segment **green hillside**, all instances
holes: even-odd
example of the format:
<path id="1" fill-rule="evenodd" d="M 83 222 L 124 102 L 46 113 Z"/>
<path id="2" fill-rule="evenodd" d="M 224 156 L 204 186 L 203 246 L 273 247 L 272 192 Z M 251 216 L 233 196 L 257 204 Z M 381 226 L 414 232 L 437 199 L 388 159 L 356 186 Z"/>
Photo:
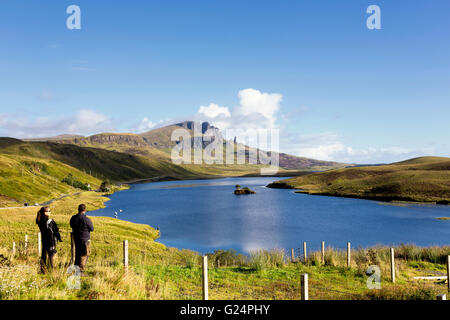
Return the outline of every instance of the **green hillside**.
<path id="1" fill-rule="evenodd" d="M 84 183 L 88 183 L 95 188 L 99 186 L 101 181 L 75 168 L 55 160 L 39 159 L 25 156 L 9 155 L 0 155 L 0 206 L 21 206 L 26 202 L 32 203 L 44 201 L 59 197 L 64 194 L 77 193 L 77 189 L 60 181 L 71 174 Z"/>
<path id="2" fill-rule="evenodd" d="M 302 189 L 298 192 L 314 194 L 385 200 L 396 200 L 447 203 L 450 199 L 450 158 L 440 157 L 422 157 L 387 165 L 358 167 L 339 169 L 305 175 L 276 182 L 269 187 Z"/>
<path id="3" fill-rule="evenodd" d="M 81 191 L 61 181 L 70 174 L 77 180 L 86 184 L 90 184 L 92 188 L 98 188 L 102 181 L 107 180 L 114 182 L 128 181 L 162 176 L 181 177 L 196 177 L 198 175 L 168 161 L 144 158 L 139 156 L 102 149 L 50 142 L 25 142 L 20 140 L 8 138 L 0 138 L 0 206 L 23 204 L 23 202 L 42 202 L 58 197 L 63 194 Z"/>

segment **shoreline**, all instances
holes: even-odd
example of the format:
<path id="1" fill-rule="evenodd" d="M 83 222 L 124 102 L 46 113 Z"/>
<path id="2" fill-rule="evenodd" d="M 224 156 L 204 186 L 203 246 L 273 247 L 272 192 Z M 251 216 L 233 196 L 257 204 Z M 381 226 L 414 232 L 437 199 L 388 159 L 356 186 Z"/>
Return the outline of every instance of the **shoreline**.
<path id="1" fill-rule="evenodd" d="M 176 176 L 171 176 L 167 175 L 148 178 L 138 179 L 122 182 L 118 182 L 116 183 L 118 186 L 130 184 L 136 184 L 156 182 L 171 181 L 197 180 L 208 180 L 226 178 L 243 178 L 256 177 L 269 178 L 267 177 L 280 178 L 293 177 L 308 174 L 312 172 L 299 171 L 297 172 L 281 172 L 280 174 L 272 175 L 263 175 L 256 173 L 251 173 L 240 175 L 225 175 L 203 176 L 182 177 Z"/>
<path id="2" fill-rule="evenodd" d="M 396 202 L 415 204 L 422 204 L 442 206 L 448 206 L 450 203 L 444 199 L 440 200 L 432 201 L 424 201 L 415 199 L 410 197 L 394 196 L 372 196 L 352 195 L 338 194 L 326 192 L 314 192 L 303 189 L 297 188 L 285 183 L 279 183 L 275 182 L 267 185 L 266 188 L 281 189 L 286 189 L 295 190 L 294 193 L 311 195 L 316 196 L 325 196 L 345 198 L 349 198 L 367 200 L 385 202 L 389 203 Z"/>

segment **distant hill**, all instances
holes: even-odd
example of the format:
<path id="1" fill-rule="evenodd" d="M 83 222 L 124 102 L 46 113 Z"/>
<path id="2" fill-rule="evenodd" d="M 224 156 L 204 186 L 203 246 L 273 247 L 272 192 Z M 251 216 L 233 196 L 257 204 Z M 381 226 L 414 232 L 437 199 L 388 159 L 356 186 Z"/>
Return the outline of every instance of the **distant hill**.
<path id="1" fill-rule="evenodd" d="M 61 139 L 54 137 L 47 138 L 47 140 L 62 143 L 69 143 L 81 146 L 88 146 L 139 155 L 151 158 L 164 159 L 168 160 L 172 149 L 177 143 L 171 140 L 172 132 L 177 129 L 183 128 L 189 131 L 192 137 L 194 137 L 194 121 L 186 121 L 180 123 L 155 129 L 141 134 L 119 133 L 104 133 L 86 137 L 77 136 L 72 138 L 65 136 Z M 290 155 L 283 153 L 279 153 L 279 167 L 285 170 L 324 170 L 349 166 L 346 164 L 329 161 L 324 161 Z M 203 133 L 210 129 L 220 130 L 207 122 L 199 123 L 200 132 Z M 255 151 L 255 149 L 244 146 L 245 152 L 247 159 L 250 151 Z M 220 167 L 213 165 L 209 167 L 216 172 L 220 171 Z M 205 148 L 209 142 L 202 144 Z M 248 167 L 256 170 L 253 165 Z M 197 170 L 197 167 L 191 170 Z"/>
<path id="2" fill-rule="evenodd" d="M 45 138 L 38 138 L 22 139 L 25 141 L 54 141 L 69 140 L 77 138 L 83 138 L 83 136 L 79 135 L 66 134 L 62 134 L 57 136 Z"/>
<path id="3" fill-rule="evenodd" d="M 194 137 L 194 121 L 187 121 L 179 123 L 159 128 L 146 132 L 140 134 L 141 137 L 150 145 L 160 149 L 168 149 L 173 147 L 176 143 L 173 141 L 171 141 L 171 136 L 173 131 L 177 129 L 183 128 L 190 132 L 191 136 Z M 199 131 L 203 134 L 210 129 L 218 129 L 211 125 L 207 122 L 202 122 L 204 123 L 199 124 Z"/>
<path id="4" fill-rule="evenodd" d="M 450 202 L 450 158 L 442 157 L 422 157 L 385 165 L 347 168 L 309 174 L 289 179 L 278 181 L 270 185 L 271 187 L 300 189 L 301 193 L 350 197 L 383 200 L 396 200 L 446 203 Z"/>

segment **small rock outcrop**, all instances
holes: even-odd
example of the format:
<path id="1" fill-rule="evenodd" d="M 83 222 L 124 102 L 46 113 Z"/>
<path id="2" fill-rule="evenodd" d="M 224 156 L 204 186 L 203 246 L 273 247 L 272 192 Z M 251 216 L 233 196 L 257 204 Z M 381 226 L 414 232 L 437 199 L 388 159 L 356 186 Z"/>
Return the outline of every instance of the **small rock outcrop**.
<path id="1" fill-rule="evenodd" d="M 274 182 L 269 184 L 265 187 L 269 188 L 284 189 L 295 189 L 292 186 L 284 182 Z"/>
<path id="2" fill-rule="evenodd" d="M 234 192 L 235 195 L 252 194 L 255 194 L 255 192 L 247 187 L 241 188 L 241 186 L 240 185 L 236 185 L 236 188 Z"/>

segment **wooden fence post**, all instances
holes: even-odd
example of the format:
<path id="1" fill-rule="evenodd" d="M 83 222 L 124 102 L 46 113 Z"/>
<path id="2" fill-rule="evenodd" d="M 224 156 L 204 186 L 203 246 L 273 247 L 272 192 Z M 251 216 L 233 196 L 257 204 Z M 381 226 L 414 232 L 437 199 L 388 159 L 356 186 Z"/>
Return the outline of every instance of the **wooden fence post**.
<path id="1" fill-rule="evenodd" d="M 41 232 L 39 232 L 38 235 L 38 253 L 39 257 L 41 256 L 42 252 L 42 247 L 41 236 Z"/>
<path id="2" fill-rule="evenodd" d="M 203 300 L 209 300 L 208 291 L 208 258 L 205 254 L 205 256 L 203 256 L 202 273 L 202 280 L 203 296 Z"/>
<path id="3" fill-rule="evenodd" d="M 128 270 L 128 240 L 124 240 L 123 243 L 123 259 L 124 269 L 126 273 Z"/>
<path id="4" fill-rule="evenodd" d="M 350 269 L 351 265 L 351 244 L 349 241 L 347 244 L 347 267 L 349 267 Z"/>
<path id="5" fill-rule="evenodd" d="M 292 262 L 295 262 L 295 259 L 294 248 L 291 248 L 291 258 Z"/>
<path id="6" fill-rule="evenodd" d="M 325 243 L 326 242 L 322 241 L 321 249 L 322 263 L 323 264 L 325 264 Z"/>
<path id="7" fill-rule="evenodd" d="M 307 263 L 307 246 L 306 242 L 303 242 L 303 246 L 304 258 L 304 262 Z"/>
<path id="8" fill-rule="evenodd" d="M 446 294 L 439 294 L 441 295 L 437 295 L 436 298 L 438 300 L 447 300 Z"/>
<path id="9" fill-rule="evenodd" d="M 71 243 L 71 256 L 70 265 L 73 265 L 75 261 L 75 246 L 73 233 L 71 231 L 70 235 Z"/>
<path id="10" fill-rule="evenodd" d="M 24 249 L 25 254 L 29 253 L 28 252 L 28 235 L 26 234 L 25 236 Z"/>
<path id="11" fill-rule="evenodd" d="M 301 275 L 301 300 L 309 300 L 309 296 L 308 289 L 309 291 L 308 284 L 308 274 L 306 273 Z"/>
<path id="12" fill-rule="evenodd" d="M 14 258 L 16 254 L 16 244 L 17 243 L 13 242 L 12 247 L 12 258 Z"/>
<path id="13" fill-rule="evenodd" d="M 447 277 L 448 291 L 450 294 L 450 255 L 448 255 L 447 258 Z"/>
<path id="14" fill-rule="evenodd" d="M 395 282 L 395 261 L 394 252 L 394 248 L 390 248 L 390 254 L 391 270 L 391 279 L 394 284 Z"/>

